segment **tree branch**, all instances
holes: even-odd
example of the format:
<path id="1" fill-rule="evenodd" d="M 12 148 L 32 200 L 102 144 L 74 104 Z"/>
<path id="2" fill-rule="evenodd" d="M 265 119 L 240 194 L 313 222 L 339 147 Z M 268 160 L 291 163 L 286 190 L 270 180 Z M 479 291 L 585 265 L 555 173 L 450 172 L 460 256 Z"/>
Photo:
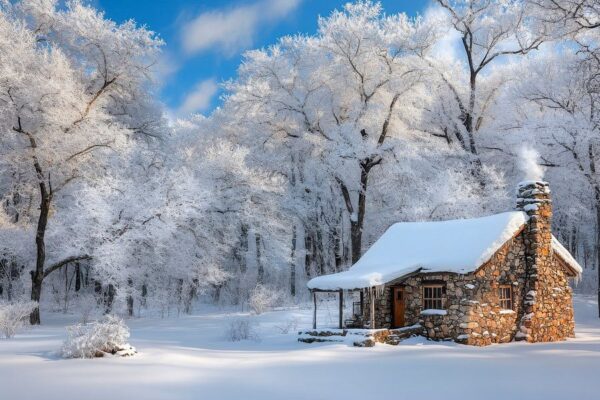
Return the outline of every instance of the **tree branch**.
<path id="1" fill-rule="evenodd" d="M 56 270 L 72 262 L 86 260 L 91 260 L 92 258 L 91 256 L 87 255 L 80 255 L 78 256 L 72 256 L 65 259 L 61 261 L 56 263 L 44 270 L 44 278 L 46 277 Z"/>

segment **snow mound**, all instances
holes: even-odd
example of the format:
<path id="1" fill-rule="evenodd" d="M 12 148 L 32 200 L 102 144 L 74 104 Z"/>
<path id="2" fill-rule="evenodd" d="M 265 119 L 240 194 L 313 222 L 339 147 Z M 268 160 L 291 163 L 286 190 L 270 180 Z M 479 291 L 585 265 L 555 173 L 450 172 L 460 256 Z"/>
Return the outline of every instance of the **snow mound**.
<path id="1" fill-rule="evenodd" d="M 416 271 L 466 273 L 473 272 L 487 261 L 512 237 L 523 227 L 527 220 L 527 215 L 519 210 L 479 218 L 430 222 L 397 223 L 391 226 L 372 246 L 355 265 L 345 272 L 317 277 L 309 281 L 306 285 L 311 289 L 331 290 L 346 289 L 355 289 L 382 285 Z"/>

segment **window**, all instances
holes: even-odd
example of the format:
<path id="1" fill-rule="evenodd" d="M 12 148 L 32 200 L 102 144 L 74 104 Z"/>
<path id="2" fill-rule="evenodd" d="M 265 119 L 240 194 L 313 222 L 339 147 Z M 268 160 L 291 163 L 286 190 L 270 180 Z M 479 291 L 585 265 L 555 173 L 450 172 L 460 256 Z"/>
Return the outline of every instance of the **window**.
<path id="1" fill-rule="evenodd" d="M 509 285 L 501 285 L 498 289 L 499 302 L 501 309 L 512 310 L 513 308 L 512 291 L 512 287 Z"/>
<path id="2" fill-rule="evenodd" d="M 434 285 L 430 284 L 423 286 L 423 309 L 444 309 L 444 301 L 443 294 L 444 290 L 443 285 L 439 284 Z"/>

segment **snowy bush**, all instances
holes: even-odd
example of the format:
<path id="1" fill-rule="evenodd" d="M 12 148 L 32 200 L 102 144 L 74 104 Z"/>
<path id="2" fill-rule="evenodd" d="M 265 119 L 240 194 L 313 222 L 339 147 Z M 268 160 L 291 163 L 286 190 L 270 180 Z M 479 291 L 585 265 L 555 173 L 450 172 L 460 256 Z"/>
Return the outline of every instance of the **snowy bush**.
<path id="1" fill-rule="evenodd" d="M 281 291 L 277 289 L 258 284 L 255 287 L 250 294 L 249 301 L 249 305 L 252 311 L 256 314 L 260 314 L 266 311 L 274 306 L 279 302 L 280 302 L 283 296 Z"/>
<path id="2" fill-rule="evenodd" d="M 226 336 L 227 340 L 234 342 L 245 340 L 254 340 L 258 341 L 260 339 L 258 334 L 256 330 L 256 324 L 248 318 L 239 318 L 231 321 L 228 326 L 226 332 Z"/>
<path id="3" fill-rule="evenodd" d="M 125 324 L 123 320 L 116 316 L 106 315 L 101 320 L 86 324 L 79 324 L 67 327 L 68 336 L 63 344 L 62 351 L 62 356 L 66 358 L 85 358 L 102 357 L 107 354 L 116 354 L 122 356 L 126 356 L 135 354 L 135 349 L 126 342 L 130 336 L 129 329 Z"/>
<path id="4" fill-rule="evenodd" d="M 298 317 L 294 317 L 289 319 L 282 325 L 276 325 L 275 327 L 283 334 L 287 334 L 290 332 L 296 331 L 297 330 L 300 323 L 300 318 Z"/>
<path id="5" fill-rule="evenodd" d="M 0 333 L 6 338 L 11 338 L 21 329 L 28 324 L 28 320 L 29 314 L 38 306 L 37 302 L 31 301 L 21 301 L 23 302 L 5 303 L 0 303 Z"/>

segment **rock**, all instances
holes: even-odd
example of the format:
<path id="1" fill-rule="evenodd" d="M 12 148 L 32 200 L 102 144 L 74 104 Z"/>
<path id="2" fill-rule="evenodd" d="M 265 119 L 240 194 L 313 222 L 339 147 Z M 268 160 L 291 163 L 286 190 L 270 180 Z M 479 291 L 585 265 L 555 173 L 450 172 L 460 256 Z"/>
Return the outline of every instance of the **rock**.
<path id="1" fill-rule="evenodd" d="M 367 339 L 359 341 L 354 341 L 353 344 L 356 347 L 374 347 L 376 343 L 374 339 L 372 338 L 367 338 Z"/>

